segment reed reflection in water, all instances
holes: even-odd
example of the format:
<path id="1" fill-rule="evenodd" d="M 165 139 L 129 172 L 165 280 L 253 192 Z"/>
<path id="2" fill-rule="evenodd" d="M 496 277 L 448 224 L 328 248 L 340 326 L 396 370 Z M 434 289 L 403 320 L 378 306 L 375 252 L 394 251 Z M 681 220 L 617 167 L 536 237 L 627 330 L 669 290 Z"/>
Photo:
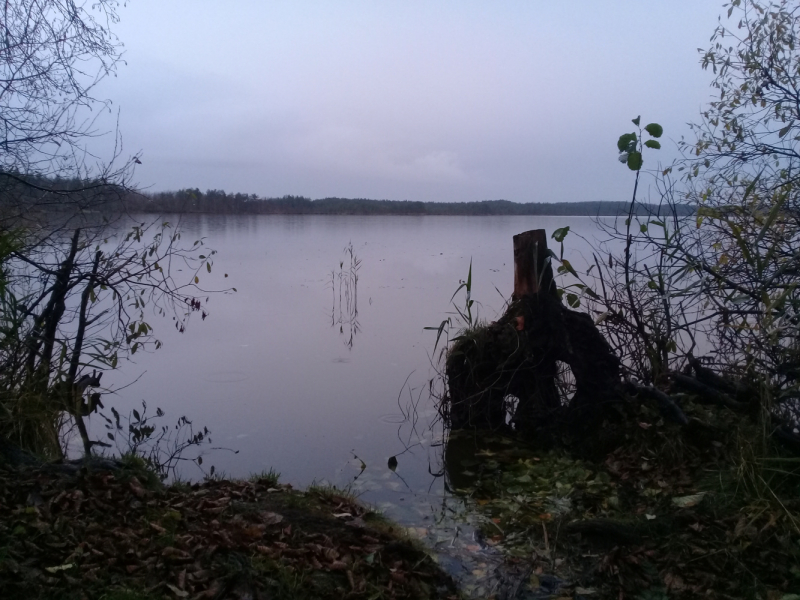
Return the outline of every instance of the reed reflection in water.
<path id="1" fill-rule="evenodd" d="M 351 241 L 344 249 L 345 259 L 340 262 L 339 271 L 332 270 L 330 284 L 332 294 L 331 327 L 339 327 L 340 335 L 344 336 L 344 344 L 348 349 L 352 350 L 356 335 L 361 331 L 358 319 L 358 272 L 361 266 L 361 261 L 356 254 Z M 349 263 L 346 267 L 345 263 Z"/>

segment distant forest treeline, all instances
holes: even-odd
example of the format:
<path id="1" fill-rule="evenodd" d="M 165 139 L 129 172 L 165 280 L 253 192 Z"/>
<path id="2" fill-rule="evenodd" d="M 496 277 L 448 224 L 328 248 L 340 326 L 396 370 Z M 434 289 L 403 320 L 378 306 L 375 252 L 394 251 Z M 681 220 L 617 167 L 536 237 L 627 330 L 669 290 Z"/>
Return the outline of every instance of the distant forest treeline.
<path id="1" fill-rule="evenodd" d="M 539 215 L 613 216 L 629 212 L 630 202 L 618 201 L 568 202 L 550 203 L 518 203 L 505 200 L 493 200 L 470 202 L 432 202 L 331 198 L 313 200 L 298 196 L 285 196 L 281 198 L 261 198 L 255 195 L 239 194 L 230 194 L 217 190 L 184 189 L 179 191 L 151 193 L 127 197 L 127 210 L 135 212 L 240 214 L 308 214 L 353 215 Z M 637 208 L 643 215 L 657 211 L 656 207 L 641 206 Z M 680 214 L 688 214 L 692 212 L 689 206 L 680 206 Z"/>
<path id="2" fill-rule="evenodd" d="M 92 181 L 24 176 L 18 174 L 0 173 L 0 196 L 6 196 L 13 189 L 17 200 L 26 199 L 38 207 L 58 208 L 58 191 L 86 189 L 92 199 L 84 205 L 100 210 L 153 213 L 262 214 L 382 215 L 546 215 L 569 216 L 614 216 L 628 213 L 631 204 L 625 201 L 598 201 L 543 203 L 520 203 L 503 200 L 492 200 L 469 202 L 432 202 L 331 198 L 313 200 L 299 196 L 286 196 L 279 198 L 263 198 L 254 194 L 230 193 L 220 190 L 183 189 L 178 191 L 139 193 Z M 637 214 L 652 214 L 659 211 L 655 205 L 636 205 Z M 687 215 L 693 212 L 689 206 L 678 205 L 678 214 Z M 56 192 L 48 201 L 42 203 L 44 190 Z M 36 189 L 26 189 L 23 180 L 35 185 Z"/>

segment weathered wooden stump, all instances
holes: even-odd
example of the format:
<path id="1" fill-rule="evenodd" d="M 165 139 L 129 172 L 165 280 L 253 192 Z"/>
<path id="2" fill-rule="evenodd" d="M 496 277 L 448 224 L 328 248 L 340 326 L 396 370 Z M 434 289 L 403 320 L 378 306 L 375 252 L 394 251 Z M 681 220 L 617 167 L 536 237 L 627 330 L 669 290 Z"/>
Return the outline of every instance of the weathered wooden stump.
<path id="1" fill-rule="evenodd" d="M 514 290 L 512 300 L 518 300 L 526 296 L 532 296 L 537 294 L 542 290 L 548 293 L 556 294 L 552 266 L 548 259 L 549 253 L 547 246 L 546 230 L 541 229 L 524 232 L 513 237 L 514 267 Z"/>
<path id="2" fill-rule="evenodd" d="M 570 310 L 562 304 L 555 284 L 545 230 L 533 230 L 514 236 L 514 293 L 508 310 L 497 322 L 468 331 L 449 349 L 446 365 L 448 392 L 444 414 L 453 428 L 497 429 L 510 428 L 540 437 L 554 435 L 560 422 L 591 424 L 619 394 L 619 361 L 588 315 Z M 556 383 L 559 361 L 568 364 L 575 378 L 576 390 L 571 399 L 560 397 Z"/>

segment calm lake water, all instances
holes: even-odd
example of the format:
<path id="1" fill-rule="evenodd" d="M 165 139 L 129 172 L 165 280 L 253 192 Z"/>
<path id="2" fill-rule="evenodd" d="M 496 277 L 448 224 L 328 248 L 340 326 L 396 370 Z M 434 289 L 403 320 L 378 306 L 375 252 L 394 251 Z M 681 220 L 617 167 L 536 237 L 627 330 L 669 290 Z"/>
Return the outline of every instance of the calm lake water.
<path id="1" fill-rule="evenodd" d="M 495 320 L 513 288 L 512 236 L 528 229 L 570 227 L 565 256 L 579 267 L 588 255 L 588 242 L 600 234 L 590 217 L 183 216 L 184 241 L 204 237 L 208 246 L 219 251 L 212 273 L 200 282 L 209 289 L 236 286 L 237 293 L 210 295 L 208 319 L 193 318 L 184 334 L 177 333 L 170 320 L 153 317 L 150 321 L 164 345 L 160 351 L 143 355 L 102 380 L 116 389 L 137 381 L 103 400 L 124 414 L 146 401 L 152 413 L 157 405 L 167 413 L 166 424 L 183 415 L 212 431 L 213 446 L 239 451 L 207 450 L 203 465 L 237 478 L 271 468 L 280 472 L 282 481 L 305 487 L 315 481 L 354 487 L 366 502 L 381 506 L 392 517 L 408 524 L 417 524 L 426 506 L 445 494 L 442 479 L 430 476 L 441 470 L 441 427 L 435 426 L 436 411 L 428 393 L 428 381 L 437 375 L 431 363 L 436 333 L 423 328 L 438 325 L 452 310 L 450 299 L 472 263 L 473 293 L 481 319 Z M 343 251 L 350 243 L 359 262 L 356 316 L 337 277 L 342 260 L 346 271 L 351 257 Z M 187 464 L 183 477 L 202 478 L 199 470 Z M 398 456 L 396 474 L 386 467 L 390 456 Z"/>

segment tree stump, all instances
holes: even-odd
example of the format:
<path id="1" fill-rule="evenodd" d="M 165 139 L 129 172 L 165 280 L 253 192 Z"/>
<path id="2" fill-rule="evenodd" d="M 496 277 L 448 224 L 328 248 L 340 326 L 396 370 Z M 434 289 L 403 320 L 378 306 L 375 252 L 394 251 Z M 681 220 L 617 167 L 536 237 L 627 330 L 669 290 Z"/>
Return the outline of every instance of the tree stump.
<path id="1" fill-rule="evenodd" d="M 571 310 L 562 304 L 555 284 L 545 230 L 533 230 L 514 236 L 514 295 L 506 312 L 496 323 L 466 331 L 449 350 L 445 367 L 448 389 L 443 413 L 453 428 L 511 429 L 538 437 L 551 437 L 558 429 L 557 424 L 564 421 L 589 427 L 619 395 L 619 361 L 588 315 Z M 559 361 L 568 364 L 575 378 L 576 390 L 571 399 L 560 396 L 556 382 Z"/>
<path id="2" fill-rule="evenodd" d="M 551 263 L 548 259 L 547 239 L 545 230 L 540 229 L 524 232 L 513 237 L 514 269 L 514 291 L 511 299 L 517 300 L 527 296 L 537 295 L 541 289 L 551 293 L 556 293 Z"/>

